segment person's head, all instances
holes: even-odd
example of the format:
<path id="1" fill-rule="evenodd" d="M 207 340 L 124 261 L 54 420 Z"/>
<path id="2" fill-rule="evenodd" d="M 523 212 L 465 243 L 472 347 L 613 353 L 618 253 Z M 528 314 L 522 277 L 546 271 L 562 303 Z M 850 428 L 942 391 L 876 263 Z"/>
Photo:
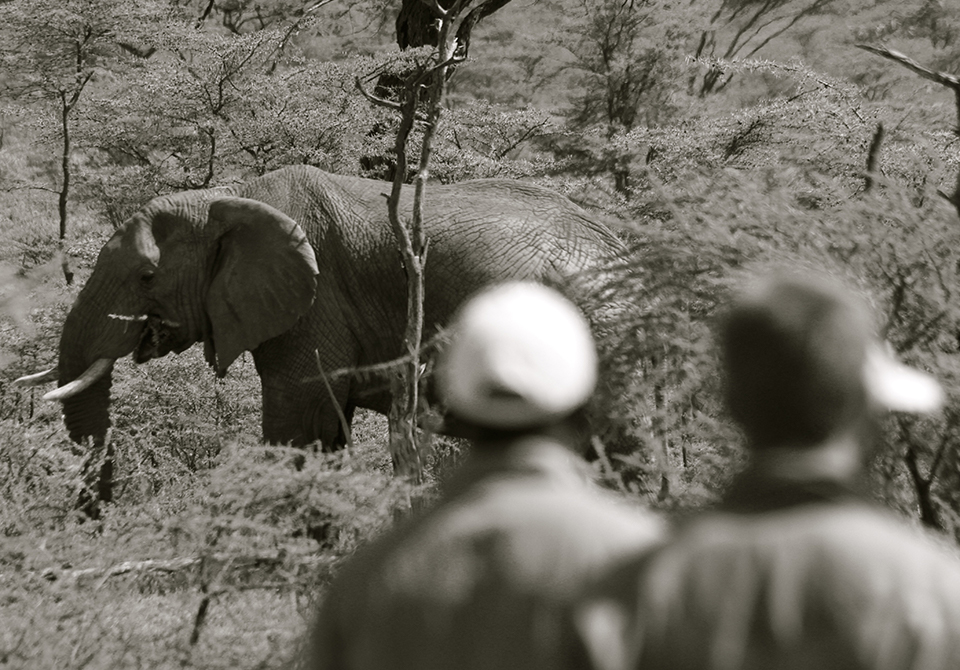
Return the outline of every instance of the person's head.
<path id="1" fill-rule="evenodd" d="M 878 410 L 931 411 L 942 403 L 942 391 L 931 377 L 897 363 L 874 335 L 870 314 L 849 290 L 826 278 L 795 274 L 775 274 L 756 283 L 736 299 L 722 320 L 719 337 L 726 374 L 726 402 L 732 417 L 743 427 L 751 447 L 812 447 L 860 427 Z"/>
<path id="2" fill-rule="evenodd" d="M 509 282 L 486 289 L 472 298 L 460 309 L 451 327 L 451 340 L 442 352 L 438 367 L 439 390 L 454 423 L 467 430 L 461 431 L 484 443 L 525 433 L 546 432 L 564 426 L 576 427 L 597 382 L 597 355 L 588 324 L 577 308 L 557 291 L 533 282 Z"/>

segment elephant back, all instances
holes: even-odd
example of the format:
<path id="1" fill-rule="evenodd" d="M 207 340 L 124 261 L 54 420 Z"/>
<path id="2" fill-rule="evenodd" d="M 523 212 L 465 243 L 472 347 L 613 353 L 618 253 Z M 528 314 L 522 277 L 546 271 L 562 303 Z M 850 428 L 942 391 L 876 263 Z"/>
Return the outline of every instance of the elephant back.
<path id="1" fill-rule="evenodd" d="M 486 214 L 512 227 L 517 221 L 522 222 L 518 234 L 544 234 L 567 242 L 568 247 L 601 254 L 623 250 L 623 245 L 611 229 L 565 196 L 544 187 L 523 181 L 500 179 L 477 179 L 437 188 L 436 195 L 448 199 L 451 204 L 459 202 L 462 208 L 472 202 Z"/>
<path id="2" fill-rule="evenodd" d="M 433 264 L 447 264 L 449 271 L 470 272 L 478 274 L 478 282 L 518 279 L 542 280 L 575 275 L 601 264 L 605 260 L 622 254 L 623 244 L 610 229 L 565 197 L 542 187 L 517 181 L 488 179 L 471 181 L 434 189 L 426 203 L 426 232 L 430 241 Z"/>

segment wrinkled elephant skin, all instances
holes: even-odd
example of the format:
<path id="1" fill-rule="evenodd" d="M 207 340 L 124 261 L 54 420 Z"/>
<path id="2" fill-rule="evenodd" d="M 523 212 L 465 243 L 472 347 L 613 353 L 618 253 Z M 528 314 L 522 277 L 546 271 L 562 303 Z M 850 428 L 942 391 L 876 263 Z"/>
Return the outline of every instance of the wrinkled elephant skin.
<path id="1" fill-rule="evenodd" d="M 220 376 L 243 351 L 251 351 L 262 383 L 263 436 L 267 441 L 300 445 L 317 440 L 332 448 L 341 437 L 337 412 L 319 375 L 318 362 L 325 372 L 380 362 L 399 356 L 405 314 L 405 279 L 386 211 L 387 183 L 333 175 L 304 165 L 282 169 L 234 187 L 157 197 L 127 221 L 102 248 L 95 269 L 65 321 L 60 345 L 59 380 L 61 387 L 82 375 L 96 360 L 109 362 L 132 352 L 138 363 L 203 342 L 206 359 Z M 616 237 L 566 198 L 539 187 L 509 180 L 481 180 L 449 185 L 431 185 L 425 196 L 425 231 L 430 243 L 426 267 L 425 337 L 431 337 L 467 296 L 488 283 L 517 278 L 541 280 L 574 274 L 620 248 Z M 88 388 L 63 400 L 65 423 L 73 440 L 103 442 L 109 422 L 110 368 Z M 348 414 L 356 406 L 386 412 L 389 400 L 382 381 L 343 376 L 330 380 L 336 401 Z M 407 191 L 401 207 L 410 212 L 412 193 Z"/>

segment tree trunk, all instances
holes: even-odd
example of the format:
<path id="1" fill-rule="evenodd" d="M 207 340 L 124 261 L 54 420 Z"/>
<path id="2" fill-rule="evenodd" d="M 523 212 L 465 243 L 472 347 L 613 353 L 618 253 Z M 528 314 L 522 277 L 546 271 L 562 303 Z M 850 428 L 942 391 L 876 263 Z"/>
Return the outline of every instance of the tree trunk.
<path id="1" fill-rule="evenodd" d="M 920 515 L 920 520 L 923 525 L 941 532 L 945 530 L 944 525 L 933 499 L 931 491 L 932 481 L 932 472 L 930 477 L 924 477 L 920 474 L 916 450 L 910 445 L 903 457 L 915 489 Z"/>
<path id="2" fill-rule="evenodd" d="M 389 447 L 395 472 L 419 484 L 423 478 L 422 450 L 416 432 L 419 397 L 420 348 L 422 337 L 423 315 L 423 265 L 425 258 L 425 246 L 419 213 L 415 210 L 410 220 L 403 220 L 399 211 L 401 193 L 407 168 L 406 144 L 415 119 L 416 111 L 419 105 L 420 81 L 416 78 L 403 90 L 402 116 L 395 145 L 397 168 L 388 202 L 389 217 L 398 244 L 407 281 L 406 323 L 404 333 L 401 364 L 391 383 L 392 401 L 388 415 Z"/>
<path id="3" fill-rule="evenodd" d="M 62 150 L 61 162 L 62 178 L 62 183 L 58 198 L 59 230 L 58 245 L 62 270 L 66 283 L 70 286 L 74 275 L 69 266 L 69 258 L 65 249 L 65 241 L 67 226 L 67 206 L 71 175 L 69 162 L 71 150 L 71 139 L 69 129 L 69 116 L 72 106 L 66 99 L 66 92 L 61 92 Z"/>
<path id="4" fill-rule="evenodd" d="M 396 140 L 397 170 L 388 204 L 390 220 L 401 252 L 407 279 L 407 318 L 403 346 L 404 359 L 398 377 L 392 385 L 394 393 L 389 415 L 390 431 L 390 448 L 396 470 L 419 484 L 423 477 L 423 456 L 429 450 L 430 433 L 417 434 L 417 420 L 420 407 L 420 357 L 424 312 L 424 265 L 426 261 L 427 245 L 422 226 L 424 192 L 428 178 L 433 139 L 440 121 L 448 69 L 452 66 L 458 45 L 452 28 L 457 18 L 455 13 L 461 5 L 457 4 L 447 13 L 442 6 L 433 9 L 441 15 L 435 66 L 426 66 L 420 73 L 406 79 L 402 103 L 402 117 Z M 426 121 L 415 185 L 413 212 L 409 221 L 402 221 L 399 212 L 400 195 L 407 164 L 406 150 L 407 140 L 414 123 L 423 90 L 427 92 Z"/>

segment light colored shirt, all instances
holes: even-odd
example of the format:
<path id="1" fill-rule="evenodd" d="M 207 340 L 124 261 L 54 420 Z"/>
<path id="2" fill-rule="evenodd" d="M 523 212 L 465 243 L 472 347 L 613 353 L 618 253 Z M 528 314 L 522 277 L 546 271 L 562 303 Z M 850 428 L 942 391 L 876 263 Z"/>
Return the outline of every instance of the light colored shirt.
<path id="1" fill-rule="evenodd" d="M 344 566 L 325 597 L 309 641 L 307 668 L 356 670 L 554 668 L 560 664 L 566 644 L 561 629 L 571 599 L 610 562 L 658 541 L 664 528 L 659 518 L 601 490 L 588 481 L 586 464 L 567 449 L 548 440 L 535 438 L 521 441 L 502 450 L 475 450 L 435 508 L 360 550 Z"/>
<path id="2" fill-rule="evenodd" d="M 884 511 L 858 499 L 854 493 L 830 482 L 791 482 L 747 477 L 741 480 L 720 510 L 703 515 L 683 525 L 668 545 L 623 564 L 602 580 L 578 608 L 574 619 L 592 666 L 599 669 L 748 670 L 772 668 L 787 670 L 946 670 L 960 668 L 960 561 L 953 548 Z"/>

